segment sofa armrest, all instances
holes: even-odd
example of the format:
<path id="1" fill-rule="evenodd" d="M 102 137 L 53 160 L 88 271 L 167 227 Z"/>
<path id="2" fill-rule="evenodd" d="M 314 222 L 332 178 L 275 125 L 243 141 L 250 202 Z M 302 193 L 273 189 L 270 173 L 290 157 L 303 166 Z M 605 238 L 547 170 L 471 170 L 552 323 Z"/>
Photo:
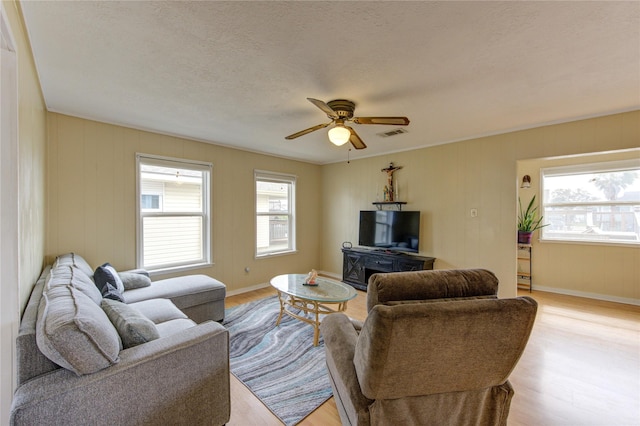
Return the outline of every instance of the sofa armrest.
<path id="1" fill-rule="evenodd" d="M 11 410 L 11 425 L 50 424 L 81 425 L 92 424 L 225 424 L 230 418 L 229 349 L 229 335 L 227 329 L 215 322 L 206 322 L 176 334 L 121 351 L 119 363 L 90 375 L 79 376 L 65 369 L 59 369 L 32 379 L 20 386 L 15 393 Z"/>
<path id="2" fill-rule="evenodd" d="M 455 298 L 497 297 L 498 285 L 498 278 L 491 272 L 484 269 L 458 269 L 456 270 L 429 270 L 389 273 L 381 273 L 375 274 L 370 277 L 367 289 L 367 309 L 368 313 L 375 305 L 401 301 L 417 301 L 434 299 Z"/>
<path id="3" fill-rule="evenodd" d="M 368 407 L 373 401 L 368 399 L 362 394 L 353 361 L 359 334 L 353 322 L 344 314 L 336 313 L 325 317 L 320 326 L 325 345 L 326 361 L 337 407 L 343 424 L 368 424 Z"/>

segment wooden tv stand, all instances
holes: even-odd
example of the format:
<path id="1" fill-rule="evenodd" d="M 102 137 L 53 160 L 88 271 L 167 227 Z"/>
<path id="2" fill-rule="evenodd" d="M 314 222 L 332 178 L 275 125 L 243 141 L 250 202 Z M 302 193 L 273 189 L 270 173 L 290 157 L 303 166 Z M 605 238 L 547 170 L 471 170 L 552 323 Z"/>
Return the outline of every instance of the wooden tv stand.
<path id="1" fill-rule="evenodd" d="M 359 248 L 353 248 L 349 249 L 343 248 L 343 275 L 342 280 L 355 288 L 366 291 L 369 278 L 372 274 L 380 272 L 396 272 L 407 271 L 428 270 L 433 269 L 435 258 L 421 256 L 399 252 Z"/>

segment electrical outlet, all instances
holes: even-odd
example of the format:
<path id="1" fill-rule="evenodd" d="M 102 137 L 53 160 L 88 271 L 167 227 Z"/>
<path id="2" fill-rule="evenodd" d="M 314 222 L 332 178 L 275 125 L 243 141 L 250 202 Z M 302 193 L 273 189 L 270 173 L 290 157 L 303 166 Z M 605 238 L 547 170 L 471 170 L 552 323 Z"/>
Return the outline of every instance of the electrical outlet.
<path id="1" fill-rule="evenodd" d="M 474 218 L 478 216 L 478 210 L 476 208 L 472 208 L 470 211 L 470 215 L 473 219 Z"/>

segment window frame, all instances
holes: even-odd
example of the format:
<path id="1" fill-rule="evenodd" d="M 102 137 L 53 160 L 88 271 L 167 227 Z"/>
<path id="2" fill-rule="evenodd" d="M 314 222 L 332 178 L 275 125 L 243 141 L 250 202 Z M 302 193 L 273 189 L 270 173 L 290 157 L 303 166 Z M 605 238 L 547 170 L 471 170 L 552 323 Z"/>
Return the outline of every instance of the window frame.
<path id="1" fill-rule="evenodd" d="M 139 201 L 141 205 L 140 209 L 144 212 L 153 212 L 162 211 L 163 209 L 163 198 L 162 194 L 150 193 L 143 193 L 141 192 Z M 145 196 L 154 197 L 158 197 L 158 206 L 157 208 L 151 207 L 143 207 L 142 204 L 142 197 L 144 197 Z"/>
<path id="2" fill-rule="evenodd" d="M 297 252 L 296 227 L 296 192 L 297 176 L 294 175 L 255 169 L 254 173 L 254 246 L 256 259 L 295 253 Z M 258 218 L 266 216 L 288 216 L 288 243 L 286 249 L 275 250 L 264 252 L 259 252 L 258 243 Z M 287 213 L 279 212 L 258 212 L 258 182 L 283 183 L 289 185 L 287 200 L 288 200 Z"/>
<path id="3" fill-rule="evenodd" d="M 546 208 L 559 207 L 615 206 L 632 206 L 639 204 L 635 201 L 603 201 L 599 200 L 587 201 L 561 202 L 551 202 L 547 200 L 551 195 L 545 188 L 545 178 L 550 177 L 580 175 L 584 174 L 633 171 L 640 173 L 640 158 L 634 159 L 589 163 L 550 167 L 540 169 L 540 185 L 542 197 L 541 208 L 540 214 L 545 217 L 545 223 L 547 223 L 549 213 Z M 640 240 L 632 240 L 590 239 L 566 238 L 558 237 L 554 238 L 549 236 L 550 227 L 545 227 L 540 230 L 540 241 L 546 243 L 563 243 L 593 245 L 613 245 L 621 247 L 640 247 Z"/>
<path id="4" fill-rule="evenodd" d="M 211 234 L 212 225 L 211 206 L 211 185 L 213 167 L 212 163 L 150 154 L 136 153 L 136 235 L 137 239 L 136 250 L 136 267 L 145 269 L 152 274 L 166 273 L 205 267 L 212 265 Z M 167 263 L 161 265 L 145 266 L 144 261 L 144 231 L 143 222 L 146 217 L 180 217 L 197 216 L 202 217 L 202 258 L 192 261 Z M 202 208 L 200 212 L 185 211 L 181 212 L 166 212 L 162 211 L 164 197 L 160 193 L 160 209 L 142 209 L 141 203 L 142 189 L 142 180 L 141 169 L 143 165 L 147 165 L 176 168 L 199 171 L 203 173 L 201 193 L 202 201 Z"/>

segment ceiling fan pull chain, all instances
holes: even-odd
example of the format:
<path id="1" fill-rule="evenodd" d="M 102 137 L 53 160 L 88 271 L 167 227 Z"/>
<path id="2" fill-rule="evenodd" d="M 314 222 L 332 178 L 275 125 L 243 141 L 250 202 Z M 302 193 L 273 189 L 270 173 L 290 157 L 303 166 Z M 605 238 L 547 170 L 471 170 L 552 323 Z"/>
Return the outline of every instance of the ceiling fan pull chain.
<path id="1" fill-rule="evenodd" d="M 347 164 L 350 164 L 350 156 L 351 148 L 348 149 L 348 153 L 347 157 L 348 159 Z"/>

